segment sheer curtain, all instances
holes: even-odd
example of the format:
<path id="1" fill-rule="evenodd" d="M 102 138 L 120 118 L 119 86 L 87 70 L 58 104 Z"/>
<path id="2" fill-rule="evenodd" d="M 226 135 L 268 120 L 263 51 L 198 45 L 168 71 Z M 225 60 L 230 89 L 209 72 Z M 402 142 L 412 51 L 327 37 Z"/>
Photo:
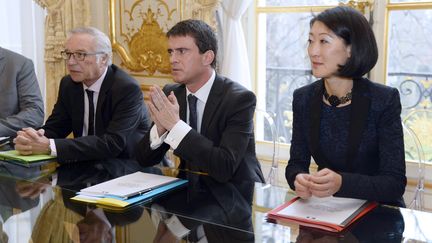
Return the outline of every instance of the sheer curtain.
<path id="1" fill-rule="evenodd" d="M 6 0 L 0 0 L 0 29 L 2 33 L 0 36 L 0 46 L 3 48 L 8 49 L 21 54 L 33 60 L 37 77 L 38 79 L 43 98 L 45 101 L 45 76 L 44 53 L 44 24 L 46 12 L 32 0 L 20 0 L 16 1 Z"/>
<path id="2" fill-rule="evenodd" d="M 222 33 L 222 53 L 220 61 L 221 65 L 219 70 L 221 74 L 241 84 L 250 90 L 251 88 L 251 81 L 250 70 L 243 30 L 241 22 L 241 18 L 253 0 L 222 0 L 219 15 L 220 25 Z"/>

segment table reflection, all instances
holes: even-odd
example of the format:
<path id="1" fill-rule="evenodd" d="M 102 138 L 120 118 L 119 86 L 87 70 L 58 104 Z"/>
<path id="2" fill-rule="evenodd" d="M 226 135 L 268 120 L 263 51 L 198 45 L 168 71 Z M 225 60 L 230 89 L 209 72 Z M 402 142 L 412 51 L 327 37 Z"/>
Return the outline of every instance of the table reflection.
<path id="1" fill-rule="evenodd" d="M 426 242 L 432 242 L 432 232 L 427 228 L 432 222 L 432 214 L 430 213 L 381 205 L 350 226 L 346 231 L 337 234 L 300 226 L 294 223 L 276 224 L 266 220 L 266 212 L 271 209 L 291 199 L 294 195 L 289 193 L 288 189 L 274 186 L 242 181 L 226 183 L 220 183 L 207 176 L 184 171 L 172 173 L 174 175 L 190 173 L 186 178 L 194 178 L 188 186 L 155 197 L 150 203 L 135 206 L 120 212 L 110 211 L 70 200 L 80 189 L 138 171 L 161 174 L 163 170 L 156 168 L 141 168 L 135 161 L 115 159 L 111 160 L 87 162 L 59 166 L 54 173 L 36 173 L 0 163 L 0 242 L 169 242 L 181 241 L 196 242 L 204 239 L 208 242 Z M 180 236 L 170 225 L 174 218 L 186 229 Z"/>

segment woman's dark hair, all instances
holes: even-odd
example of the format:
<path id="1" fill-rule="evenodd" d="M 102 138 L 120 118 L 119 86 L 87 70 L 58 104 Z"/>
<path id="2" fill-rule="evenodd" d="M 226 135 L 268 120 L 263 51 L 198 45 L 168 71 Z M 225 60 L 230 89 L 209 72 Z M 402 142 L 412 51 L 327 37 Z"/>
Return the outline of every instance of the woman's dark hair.
<path id="1" fill-rule="evenodd" d="M 344 40 L 346 45 L 351 45 L 351 56 L 345 65 L 340 65 L 339 71 L 338 75 L 351 78 L 358 78 L 369 72 L 376 64 L 378 57 L 378 50 L 376 40 L 373 32 L 366 18 L 358 11 L 352 8 L 344 6 L 339 6 L 334 8 L 328 9 L 315 16 L 310 22 L 310 28 L 317 21 L 321 22 L 337 35 Z"/>
<path id="2" fill-rule="evenodd" d="M 218 49 L 216 36 L 210 26 L 203 21 L 193 19 L 190 19 L 179 22 L 170 29 L 166 34 L 168 38 L 172 36 L 191 36 L 195 41 L 200 53 L 202 54 L 209 50 L 214 51 L 214 59 L 211 65 L 214 68 L 216 68 L 216 64 L 217 50 Z"/>

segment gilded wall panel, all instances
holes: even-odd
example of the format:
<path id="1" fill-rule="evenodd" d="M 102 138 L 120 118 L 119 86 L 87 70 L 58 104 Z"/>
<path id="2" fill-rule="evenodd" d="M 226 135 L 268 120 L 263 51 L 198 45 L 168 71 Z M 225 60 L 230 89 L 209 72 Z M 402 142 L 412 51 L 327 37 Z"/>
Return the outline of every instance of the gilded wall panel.
<path id="1" fill-rule="evenodd" d="M 170 80 L 170 70 L 169 57 L 167 53 L 167 41 L 165 35 L 168 30 L 176 23 L 180 20 L 190 18 L 201 19 L 214 26 L 216 22 L 214 15 L 218 0 L 159 0 L 155 1 L 135 0 L 110 0 L 110 35 L 114 52 L 119 56 L 118 60 L 114 57 L 114 62 L 126 69 L 133 75 L 144 81 L 159 79 Z"/>

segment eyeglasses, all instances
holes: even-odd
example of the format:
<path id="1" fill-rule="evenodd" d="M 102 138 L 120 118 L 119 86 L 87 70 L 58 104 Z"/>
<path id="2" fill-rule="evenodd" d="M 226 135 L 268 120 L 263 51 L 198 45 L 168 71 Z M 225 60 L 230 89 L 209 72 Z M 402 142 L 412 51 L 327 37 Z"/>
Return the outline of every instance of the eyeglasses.
<path id="1" fill-rule="evenodd" d="M 104 52 L 95 52 L 91 53 L 83 52 L 75 52 L 61 51 L 61 55 L 64 60 L 68 60 L 73 56 L 76 61 L 82 61 L 89 55 L 93 55 L 104 54 Z"/>

